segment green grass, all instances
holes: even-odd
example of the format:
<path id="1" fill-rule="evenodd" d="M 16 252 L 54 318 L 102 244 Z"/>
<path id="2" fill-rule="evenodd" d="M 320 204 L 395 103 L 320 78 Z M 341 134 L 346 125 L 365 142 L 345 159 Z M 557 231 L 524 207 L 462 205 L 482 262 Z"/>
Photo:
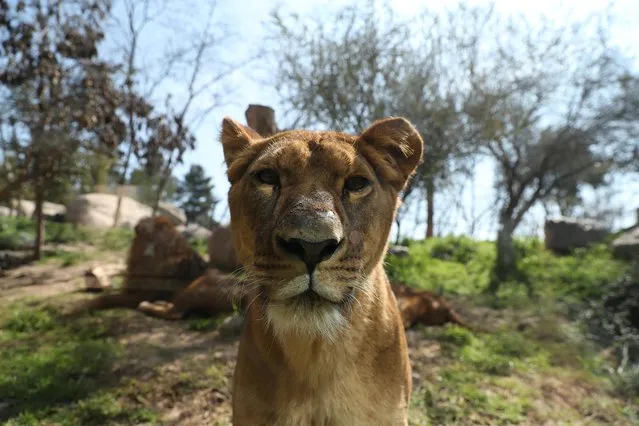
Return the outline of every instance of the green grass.
<path id="1" fill-rule="evenodd" d="M 187 318 L 187 329 L 195 331 L 209 331 L 217 329 L 223 321 L 225 317 L 216 317 L 212 318 L 206 317 L 201 318 L 197 317 Z"/>
<path id="2" fill-rule="evenodd" d="M 45 222 L 45 244 L 67 244 L 82 243 L 91 245 L 102 251 L 124 251 L 129 247 L 134 235 L 133 229 L 119 228 L 104 230 L 95 229 L 63 223 Z M 35 236 L 35 224 L 33 220 L 22 217 L 0 217 L 0 249 L 17 249 L 27 247 L 32 244 Z"/>
<path id="3" fill-rule="evenodd" d="M 456 325 L 442 328 L 422 328 L 423 339 L 439 342 L 441 346 L 436 378 L 425 381 L 413 391 L 411 407 L 411 425 L 465 424 L 480 424 L 503 425 L 524 423 L 534 418 L 533 424 L 551 420 L 572 424 L 583 420 L 588 413 L 599 412 L 612 423 L 627 424 L 638 419 L 637 404 L 631 410 L 627 397 L 617 398 L 611 381 L 601 367 L 601 361 L 592 346 L 570 338 L 570 331 L 563 328 L 551 318 L 546 322 L 538 322 L 528 330 L 519 332 L 506 328 L 493 333 L 473 333 Z M 575 398 L 574 406 L 559 413 L 552 410 L 540 411 L 538 405 L 540 400 L 547 404 L 552 402 L 551 385 L 558 382 L 562 387 L 555 392 L 559 395 L 581 392 L 584 387 L 591 393 L 595 390 L 599 393 L 588 400 Z M 546 328 L 552 323 L 555 330 L 551 338 Z"/>
<path id="4" fill-rule="evenodd" d="M 155 415 L 147 410 L 129 406 L 119 399 L 117 393 L 109 393 L 109 389 L 118 384 L 111 371 L 120 352 L 101 315 L 88 316 L 72 321 L 64 319 L 55 308 L 36 305 L 14 304 L 0 314 L 0 400 L 10 404 L 0 415 L 0 421 L 6 421 L 8 425 L 38 425 L 48 422 L 73 425 L 136 424 L 142 422 L 154 422 Z"/>
<path id="5" fill-rule="evenodd" d="M 189 241 L 189 242 L 192 248 L 196 250 L 201 256 L 206 257 L 208 254 L 208 242 L 206 239 L 202 238 L 194 238 Z"/>
<path id="6" fill-rule="evenodd" d="M 463 237 L 449 237 L 417 242 L 409 242 L 411 256 L 400 258 L 391 256 L 387 257 L 387 270 L 391 279 L 422 289 L 437 291 L 441 289 L 448 293 L 467 295 L 480 294 L 487 288 L 496 254 L 494 242 L 479 242 Z M 628 264 L 622 261 L 614 260 L 610 251 L 605 245 L 599 245 L 587 249 L 577 250 L 572 256 L 556 256 L 544 248 L 542 243 L 536 239 L 522 239 L 514 241 L 522 274 L 531 283 L 536 293 L 541 296 L 561 301 L 574 301 L 598 294 L 603 286 L 619 278 L 628 268 Z M 526 295 L 525 289 L 521 282 L 504 283 L 500 295 L 501 299 L 510 299 L 507 303 Z"/>

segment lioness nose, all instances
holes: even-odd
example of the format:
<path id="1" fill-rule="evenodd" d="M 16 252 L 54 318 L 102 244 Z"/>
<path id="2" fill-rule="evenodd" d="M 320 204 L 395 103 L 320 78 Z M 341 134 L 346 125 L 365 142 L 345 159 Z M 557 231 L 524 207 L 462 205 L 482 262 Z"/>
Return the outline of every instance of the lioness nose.
<path id="1" fill-rule="evenodd" d="M 296 257 L 297 257 L 305 263 L 309 272 L 312 273 L 316 266 L 321 262 L 329 258 L 337 249 L 340 242 L 335 239 L 329 239 L 317 242 L 306 241 L 298 238 L 289 238 L 291 239 L 278 238 L 278 244 L 284 251 Z"/>

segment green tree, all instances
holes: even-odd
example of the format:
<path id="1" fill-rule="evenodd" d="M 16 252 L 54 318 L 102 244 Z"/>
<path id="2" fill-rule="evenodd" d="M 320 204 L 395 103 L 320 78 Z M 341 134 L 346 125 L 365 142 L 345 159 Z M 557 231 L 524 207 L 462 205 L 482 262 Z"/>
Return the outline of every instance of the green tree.
<path id="1" fill-rule="evenodd" d="M 98 58 L 97 48 L 104 37 L 102 25 L 110 10 L 110 2 L 103 0 L 82 0 L 75 2 L 66 2 L 59 0 L 0 2 L 0 55 L 3 59 L 3 67 L 0 71 L 0 92 L 4 97 L 2 103 L 9 106 L 7 123 L 18 131 L 13 157 L 18 160 L 15 176 L 0 189 L 0 199 L 11 197 L 14 191 L 26 185 L 33 186 L 36 206 L 36 238 L 34 256 L 38 260 L 44 236 L 42 206 L 47 193 L 61 189 L 65 177 L 76 173 L 76 165 L 71 154 L 92 150 L 112 151 L 121 142 L 124 125 L 115 112 L 121 101 L 120 92 L 114 87 L 112 79 L 114 67 Z"/>
<path id="2" fill-rule="evenodd" d="M 483 16 L 461 8 L 445 20 L 426 12 L 413 22 L 406 22 L 396 19 L 388 7 L 380 12 L 374 1 L 346 6 L 328 18 L 313 16 L 302 18 L 296 15 L 273 14 L 273 36 L 278 42 L 274 50 L 277 71 L 274 78 L 285 108 L 297 125 L 308 127 L 325 126 L 356 134 L 362 131 L 373 121 L 393 115 L 406 117 L 414 124 L 427 144 L 422 164 L 404 192 L 403 199 L 415 199 L 414 195 L 420 193 L 425 196 L 427 209 L 426 237 L 434 236 L 435 193 L 443 188 L 457 172 L 463 171 L 462 163 L 470 156 L 470 138 L 466 135 L 461 106 L 467 93 L 462 69 L 477 45 L 473 30 L 481 25 Z M 398 230 L 403 215 L 397 215 Z M 459 27 L 469 28 L 467 32 L 458 32 Z"/>
<path id="3" fill-rule="evenodd" d="M 155 203 L 161 178 L 160 174 L 150 174 L 146 168 L 137 168 L 132 171 L 129 180 L 129 184 L 134 185 L 138 187 L 138 200 L 143 203 L 151 206 Z M 174 199 L 177 194 L 177 188 L 179 184 L 178 179 L 171 175 L 164 191 L 163 192 L 163 197 L 161 201 L 168 201 Z"/>
<path id="4" fill-rule="evenodd" d="M 212 217 L 212 213 L 218 201 L 214 196 L 212 192 L 214 186 L 211 182 L 212 178 L 206 176 L 203 168 L 199 165 L 192 165 L 190 169 L 177 189 L 177 195 L 181 202 L 180 205 L 185 212 L 187 219 L 187 223 L 197 223 L 206 227 L 211 227 L 214 223 Z"/>

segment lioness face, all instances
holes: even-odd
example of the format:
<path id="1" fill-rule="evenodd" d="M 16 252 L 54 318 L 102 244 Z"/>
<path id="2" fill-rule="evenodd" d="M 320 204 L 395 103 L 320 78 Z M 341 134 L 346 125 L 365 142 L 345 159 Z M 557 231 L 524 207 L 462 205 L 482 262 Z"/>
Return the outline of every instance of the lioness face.
<path id="1" fill-rule="evenodd" d="M 378 122 L 358 137 L 335 132 L 288 131 L 265 139 L 230 119 L 223 121 L 222 139 L 231 187 L 229 195 L 232 228 L 236 252 L 245 269 L 248 284 L 254 286 L 265 308 L 265 318 L 270 321 L 276 333 L 290 331 L 311 335 L 318 334 L 330 337 L 348 324 L 350 308 L 373 294 L 368 278 L 383 256 L 397 203 L 397 195 L 421 159 L 422 141 L 415 129 L 404 119 L 390 119 Z"/>

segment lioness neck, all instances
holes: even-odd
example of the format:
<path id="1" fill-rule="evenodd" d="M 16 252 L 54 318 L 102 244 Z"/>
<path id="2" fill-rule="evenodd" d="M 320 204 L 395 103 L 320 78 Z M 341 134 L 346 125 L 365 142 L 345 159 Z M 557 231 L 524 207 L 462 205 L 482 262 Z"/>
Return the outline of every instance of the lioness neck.
<path id="1" fill-rule="evenodd" d="M 293 332 L 277 333 L 264 318 L 264 306 L 260 300 L 252 304 L 249 311 L 246 334 L 253 340 L 257 350 L 273 371 L 289 371 L 301 382 L 307 382 L 311 387 L 338 378 L 342 371 L 352 369 L 356 363 L 361 364 L 367 353 L 374 353 L 376 348 L 386 345 L 389 340 L 387 336 L 397 334 L 396 316 L 392 315 L 396 307 L 396 303 L 383 267 L 380 265 L 374 269 L 369 278 L 371 282 L 371 291 L 366 294 L 356 294 L 357 300 L 350 305 L 347 314 L 348 326 L 338 331 L 336 335 L 330 338 L 322 335 L 310 336 Z"/>

